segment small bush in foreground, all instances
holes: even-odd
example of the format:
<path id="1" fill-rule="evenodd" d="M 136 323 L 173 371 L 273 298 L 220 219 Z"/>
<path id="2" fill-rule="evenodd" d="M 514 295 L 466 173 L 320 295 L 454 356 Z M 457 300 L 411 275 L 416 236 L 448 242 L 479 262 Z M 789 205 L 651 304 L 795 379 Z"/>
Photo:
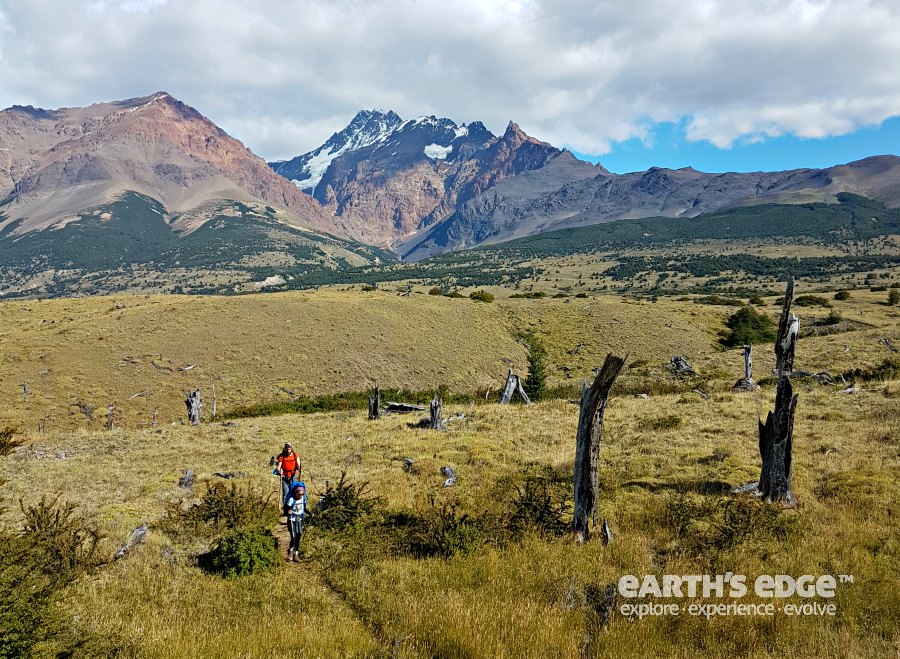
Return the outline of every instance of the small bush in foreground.
<path id="1" fill-rule="evenodd" d="M 837 301 L 845 301 L 850 299 L 851 295 L 849 291 L 843 290 L 835 293 L 833 299 Z"/>
<path id="2" fill-rule="evenodd" d="M 281 562 L 275 538 L 266 528 L 232 530 L 225 534 L 212 550 L 201 558 L 200 565 L 208 571 L 229 578 L 244 576 L 274 569 Z"/>
<path id="3" fill-rule="evenodd" d="M 210 538 L 227 530 L 254 528 L 265 528 L 273 526 L 278 521 L 279 509 L 272 501 L 273 494 L 260 491 L 248 485 L 213 483 L 203 495 L 200 502 L 187 509 L 181 508 L 179 504 L 171 507 L 167 516 L 160 525 L 161 529 L 175 539 L 201 537 Z"/>
<path id="4" fill-rule="evenodd" d="M 382 502 L 380 498 L 368 495 L 368 483 L 354 484 L 348 481 L 344 471 L 336 485 L 327 484 L 326 490 L 315 506 L 314 515 L 311 523 L 318 527 L 339 532 L 355 525 L 364 518 L 382 508 Z"/>
<path id="5" fill-rule="evenodd" d="M 543 536 L 558 537 L 567 533 L 570 527 L 573 500 L 570 474 L 556 472 L 546 465 L 537 473 L 527 473 L 521 486 L 515 486 L 516 496 L 512 503 L 512 513 L 509 518 L 509 529 L 514 535 L 532 530 Z"/>

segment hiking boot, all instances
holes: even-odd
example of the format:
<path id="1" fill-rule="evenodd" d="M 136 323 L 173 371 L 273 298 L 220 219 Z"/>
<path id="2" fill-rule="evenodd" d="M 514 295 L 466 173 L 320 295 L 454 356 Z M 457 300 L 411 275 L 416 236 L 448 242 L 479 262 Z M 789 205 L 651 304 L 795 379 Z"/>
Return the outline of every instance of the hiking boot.
<path id="1" fill-rule="evenodd" d="M 298 551 L 295 550 L 293 553 L 293 562 L 299 562 L 299 555 Z"/>

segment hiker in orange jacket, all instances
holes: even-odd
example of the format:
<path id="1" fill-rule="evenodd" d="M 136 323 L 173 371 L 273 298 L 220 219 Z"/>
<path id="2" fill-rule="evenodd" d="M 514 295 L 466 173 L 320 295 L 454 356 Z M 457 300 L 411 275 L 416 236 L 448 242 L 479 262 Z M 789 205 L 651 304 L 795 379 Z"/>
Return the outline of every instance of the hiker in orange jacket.
<path id="1" fill-rule="evenodd" d="M 283 450 L 277 457 L 277 472 L 281 476 L 282 494 L 282 502 L 285 502 L 291 490 L 292 483 L 300 478 L 302 471 L 302 465 L 299 458 L 293 449 L 292 444 L 288 442 L 284 446 Z"/>

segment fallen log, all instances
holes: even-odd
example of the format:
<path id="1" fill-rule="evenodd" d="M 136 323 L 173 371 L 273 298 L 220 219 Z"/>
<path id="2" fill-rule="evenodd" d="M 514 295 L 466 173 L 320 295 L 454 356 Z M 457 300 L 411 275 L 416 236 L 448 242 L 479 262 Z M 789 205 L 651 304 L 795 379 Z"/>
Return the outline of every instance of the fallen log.
<path id="1" fill-rule="evenodd" d="M 408 413 L 425 411 L 425 406 L 396 402 L 392 402 L 388 401 L 383 412 L 388 413 Z"/>

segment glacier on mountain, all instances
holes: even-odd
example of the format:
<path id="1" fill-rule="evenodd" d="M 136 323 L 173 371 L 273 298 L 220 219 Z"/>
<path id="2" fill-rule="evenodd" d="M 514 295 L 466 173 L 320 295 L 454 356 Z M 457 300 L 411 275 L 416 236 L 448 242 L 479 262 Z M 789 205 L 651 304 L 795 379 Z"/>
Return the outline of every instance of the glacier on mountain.
<path id="1" fill-rule="evenodd" d="M 429 158 L 437 160 L 446 159 L 453 150 L 453 146 L 443 146 L 433 143 L 424 147 L 423 152 Z"/>

